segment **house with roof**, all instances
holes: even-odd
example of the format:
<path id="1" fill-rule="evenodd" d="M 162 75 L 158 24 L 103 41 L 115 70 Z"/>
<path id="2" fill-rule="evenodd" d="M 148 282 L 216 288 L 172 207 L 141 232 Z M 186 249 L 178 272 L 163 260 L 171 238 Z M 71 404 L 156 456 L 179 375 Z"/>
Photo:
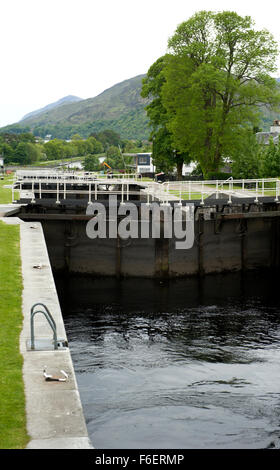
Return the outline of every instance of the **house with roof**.
<path id="1" fill-rule="evenodd" d="M 156 168 L 153 162 L 152 156 L 152 152 L 147 152 L 145 153 L 137 153 L 123 154 L 126 155 L 133 156 L 134 158 L 134 163 L 133 165 L 137 173 L 142 175 L 147 174 L 155 173 L 156 169 Z M 183 164 L 183 167 L 182 172 L 183 176 L 188 175 L 190 175 L 196 166 L 197 165 L 193 162 L 189 163 L 191 164 Z"/>

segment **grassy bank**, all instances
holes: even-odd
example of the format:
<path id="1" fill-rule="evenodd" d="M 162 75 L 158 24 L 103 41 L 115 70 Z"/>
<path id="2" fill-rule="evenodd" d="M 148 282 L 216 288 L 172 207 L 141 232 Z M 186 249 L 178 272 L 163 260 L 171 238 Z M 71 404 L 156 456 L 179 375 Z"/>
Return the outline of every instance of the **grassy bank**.
<path id="1" fill-rule="evenodd" d="M 8 225 L 0 221 L 0 328 L 0 443 L 0 449 L 15 449 L 24 448 L 28 441 L 26 429 L 25 404 L 24 387 L 22 375 L 22 370 L 23 360 L 19 348 L 19 338 L 22 327 L 22 311 L 21 304 L 22 284 L 20 250 L 20 238 L 18 225 Z"/>
<path id="2" fill-rule="evenodd" d="M 6 176 L 5 174 L 3 181 L 1 178 L 0 181 L 0 204 L 7 204 L 12 202 L 12 192 L 10 188 L 4 188 L 5 185 L 9 185 L 12 184 L 13 180 L 13 177 L 9 175 L 10 176 Z"/>
<path id="3" fill-rule="evenodd" d="M 81 157 L 75 157 L 62 159 L 54 160 L 38 161 L 28 166 L 31 168 L 35 166 L 35 167 L 42 166 L 50 167 L 55 166 L 59 164 L 68 163 L 72 163 L 79 162 L 79 161 L 83 162 L 85 157 L 83 156 Z"/>

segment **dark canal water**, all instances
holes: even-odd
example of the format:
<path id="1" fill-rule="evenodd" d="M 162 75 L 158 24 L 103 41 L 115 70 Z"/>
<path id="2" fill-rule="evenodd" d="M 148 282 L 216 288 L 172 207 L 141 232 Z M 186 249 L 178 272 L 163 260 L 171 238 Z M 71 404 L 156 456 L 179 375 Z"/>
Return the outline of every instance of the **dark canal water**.
<path id="1" fill-rule="evenodd" d="M 95 448 L 152 448 L 211 449 L 280 447 L 280 301 L 279 274 L 252 273 L 243 277 L 239 274 L 211 276 L 202 281 L 192 280 L 169 281 L 94 279 L 76 276 L 56 279 L 62 306 L 66 329 L 90 438 Z"/>

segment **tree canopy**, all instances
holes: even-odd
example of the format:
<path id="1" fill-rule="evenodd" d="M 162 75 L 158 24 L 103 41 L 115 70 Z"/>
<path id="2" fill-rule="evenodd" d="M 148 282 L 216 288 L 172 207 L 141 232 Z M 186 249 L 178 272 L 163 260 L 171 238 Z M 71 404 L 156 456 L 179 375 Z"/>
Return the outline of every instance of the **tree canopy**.
<path id="1" fill-rule="evenodd" d="M 147 114 L 150 120 L 151 133 L 150 137 L 153 143 L 152 151 L 153 155 L 153 162 L 158 171 L 162 171 L 167 172 L 172 171 L 175 166 L 177 167 L 177 173 L 179 178 L 182 176 L 182 167 L 184 162 L 190 162 L 189 152 L 179 152 L 175 147 L 172 139 L 172 135 L 167 126 L 169 118 L 169 114 L 163 104 L 162 95 L 163 86 L 166 82 L 165 72 L 166 62 L 166 56 L 161 56 L 149 69 L 147 75 L 142 82 L 143 83 L 141 95 L 144 98 L 153 98 L 146 108 Z"/>
<path id="2" fill-rule="evenodd" d="M 275 63 L 278 52 L 276 42 L 267 30 L 256 31 L 252 19 L 248 16 L 242 17 L 231 11 L 216 13 L 209 11 L 201 11 L 179 25 L 175 33 L 168 42 L 168 54 L 153 64 L 149 71 L 147 80 L 143 86 L 144 96 L 148 92 L 155 98 L 146 110 L 152 124 L 165 126 L 170 135 L 173 146 L 178 152 L 188 154 L 201 165 L 204 175 L 219 170 L 223 163 L 223 157 L 231 157 L 235 147 L 241 143 L 258 123 L 261 106 L 268 106 L 276 110 L 280 102 L 280 95 L 276 80 L 270 77 L 276 70 Z M 151 70 L 157 78 L 151 82 Z"/>

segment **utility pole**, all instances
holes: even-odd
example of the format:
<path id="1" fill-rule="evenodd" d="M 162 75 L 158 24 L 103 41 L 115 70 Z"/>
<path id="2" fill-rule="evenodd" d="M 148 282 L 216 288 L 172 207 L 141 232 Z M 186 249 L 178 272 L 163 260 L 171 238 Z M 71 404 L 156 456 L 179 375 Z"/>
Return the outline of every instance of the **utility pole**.
<path id="1" fill-rule="evenodd" d="M 120 152 L 120 156 L 122 157 L 125 168 L 126 170 L 126 163 L 123 155 L 121 149 L 120 144 L 118 144 L 119 152 Z"/>

